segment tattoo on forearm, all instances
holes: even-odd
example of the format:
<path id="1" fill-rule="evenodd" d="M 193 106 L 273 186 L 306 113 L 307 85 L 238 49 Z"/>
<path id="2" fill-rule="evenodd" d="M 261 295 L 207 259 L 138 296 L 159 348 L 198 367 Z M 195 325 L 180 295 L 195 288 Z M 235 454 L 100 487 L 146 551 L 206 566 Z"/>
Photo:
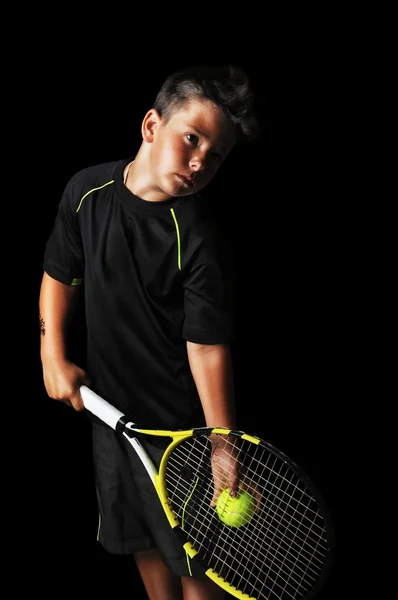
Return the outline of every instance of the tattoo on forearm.
<path id="1" fill-rule="evenodd" d="M 45 336 L 45 322 L 41 315 L 39 315 L 40 327 L 40 331 L 41 335 Z"/>

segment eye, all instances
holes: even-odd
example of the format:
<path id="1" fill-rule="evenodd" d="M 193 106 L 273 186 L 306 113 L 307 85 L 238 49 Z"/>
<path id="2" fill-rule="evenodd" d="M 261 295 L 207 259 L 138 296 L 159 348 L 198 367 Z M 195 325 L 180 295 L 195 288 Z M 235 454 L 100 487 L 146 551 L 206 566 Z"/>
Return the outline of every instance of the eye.
<path id="1" fill-rule="evenodd" d="M 186 137 L 190 143 L 196 147 L 198 145 L 199 139 L 197 135 L 193 134 L 186 134 Z"/>

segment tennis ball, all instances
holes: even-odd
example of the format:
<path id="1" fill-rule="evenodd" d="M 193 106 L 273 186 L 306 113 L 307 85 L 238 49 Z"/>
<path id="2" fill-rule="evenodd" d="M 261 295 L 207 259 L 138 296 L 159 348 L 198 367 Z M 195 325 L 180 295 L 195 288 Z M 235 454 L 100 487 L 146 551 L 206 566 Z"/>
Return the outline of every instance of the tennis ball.
<path id="1" fill-rule="evenodd" d="M 218 498 L 216 506 L 217 513 L 221 521 L 225 524 L 231 527 L 240 527 L 246 525 L 251 519 L 255 510 L 255 503 L 252 496 L 247 492 L 243 491 L 239 492 L 236 498 L 231 497 L 229 493 L 229 488 L 222 491 Z"/>

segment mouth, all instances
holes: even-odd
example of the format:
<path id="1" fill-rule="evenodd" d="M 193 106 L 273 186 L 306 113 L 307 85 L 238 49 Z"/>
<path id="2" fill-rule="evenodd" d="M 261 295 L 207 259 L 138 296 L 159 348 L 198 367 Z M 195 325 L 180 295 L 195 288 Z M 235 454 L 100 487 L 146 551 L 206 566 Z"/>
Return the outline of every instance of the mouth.
<path id="1" fill-rule="evenodd" d="M 187 187 L 193 187 L 194 183 L 193 179 L 180 174 L 177 174 L 177 178 Z"/>

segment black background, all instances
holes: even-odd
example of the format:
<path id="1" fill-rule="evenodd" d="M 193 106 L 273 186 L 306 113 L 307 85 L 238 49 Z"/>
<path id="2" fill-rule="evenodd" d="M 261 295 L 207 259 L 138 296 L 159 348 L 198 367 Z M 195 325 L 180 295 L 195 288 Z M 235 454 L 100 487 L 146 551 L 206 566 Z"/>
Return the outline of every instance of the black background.
<path id="1" fill-rule="evenodd" d="M 29 265 L 26 300 L 28 352 L 29 373 L 22 364 L 16 367 L 21 410 L 34 417 L 34 443 L 21 453 L 23 479 L 29 483 L 29 501 L 22 524 L 23 553 L 28 552 L 31 565 L 46 564 L 58 586 L 74 581 L 78 586 L 109 583 L 126 593 L 134 586 L 135 598 L 140 598 L 140 583 L 131 559 L 106 555 L 96 544 L 97 514 L 93 485 L 88 424 L 84 416 L 48 398 L 43 386 L 39 349 L 38 298 L 42 273 L 41 260 L 65 183 L 81 167 L 130 156 L 139 148 L 141 121 L 166 76 L 178 68 L 202 62 L 237 63 L 248 71 L 258 95 L 258 106 L 264 126 L 263 136 L 250 147 L 235 150 L 209 189 L 215 194 L 215 209 L 224 222 L 232 243 L 238 280 L 238 338 L 234 348 L 238 411 L 241 428 L 264 438 L 279 447 L 307 471 L 324 496 L 335 522 L 338 552 L 335 568 L 319 599 L 338 599 L 349 543 L 345 516 L 351 503 L 345 484 L 345 455 L 338 447 L 344 435 L 347 412 L 352 410 L 352 352 L 354 334 L 350 325 L 350 266 L 347 262 L 351 219 L 339 177 L 343 168 L 344 134 L 337 107 L 345 85 L 345 75 L 337 76 L 333 48 L 316 52 L 304 39 L 282 39 L 265 46 L 247 44 L 248 52 L 242 53 L 237 44 L 211 53 L 170 51 L 140 56 L 139 45 L 132 54 L 129 49 L 118 52 L 91 45 L 37 44 L 33 60 L 26 48 L 27 69 L 25 73 L 23 128 L 24 143 L 18 152 L 19 176 L 27 181 L 25 221 L 31 242 L 24 251 Z M 79 339 L 80 311 L 70 337 L 75 360 L 84 362 L 84 343 Z M 34 579 L 41 590 L 43 583 L 37 570 Z"/>

